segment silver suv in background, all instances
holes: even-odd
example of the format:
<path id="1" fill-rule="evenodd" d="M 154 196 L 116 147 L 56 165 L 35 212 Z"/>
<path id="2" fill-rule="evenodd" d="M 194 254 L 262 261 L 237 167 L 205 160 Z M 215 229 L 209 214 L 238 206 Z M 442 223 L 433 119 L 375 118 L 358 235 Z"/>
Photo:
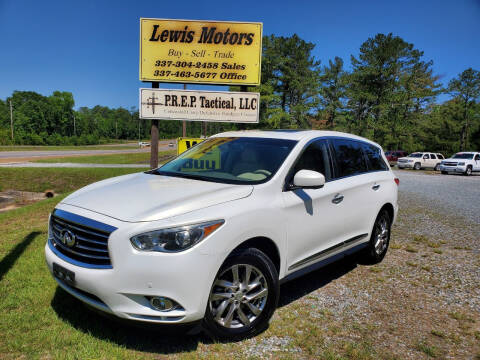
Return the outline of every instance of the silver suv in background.
<path id="1" fill-rule="evenodd" d="M 399 158 L 397 162 L 398 169 L 411 168 L 418 170 L 428 168 L 434 169 L 437 172 L 440 168 L 440 164 L 444 157 L 442 154 L 438 153 L 416 152 L 405 157 Z"/>
<path id="2" fill-rule="evenodd" d="M 480 172 L 480 152 L 459 152 L 454 155 L 450 158 L 446 159 L 440 163 L 440 169 L 443 174 L 447 174 L 450 172 L 458 173 L 462 173 L 468 176 L 472 174 L 472 172 Z"/>

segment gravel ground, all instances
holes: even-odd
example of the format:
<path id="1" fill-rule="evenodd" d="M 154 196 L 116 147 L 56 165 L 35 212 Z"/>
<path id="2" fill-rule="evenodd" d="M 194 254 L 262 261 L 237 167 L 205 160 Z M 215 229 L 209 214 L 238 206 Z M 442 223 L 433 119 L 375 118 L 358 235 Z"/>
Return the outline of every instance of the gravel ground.
<path id="1" fill-rule="evenodd" d="M 414 195 L 420 200 L 433 207 L 441 207 L 443 211 L 463 216 L 476 223 L 480 223 L 480 176 L 477 175 L 473 176 L 432 174 L 405 170 L 398 170 L 394 173 L 400 178 L 400 191 Z"/>

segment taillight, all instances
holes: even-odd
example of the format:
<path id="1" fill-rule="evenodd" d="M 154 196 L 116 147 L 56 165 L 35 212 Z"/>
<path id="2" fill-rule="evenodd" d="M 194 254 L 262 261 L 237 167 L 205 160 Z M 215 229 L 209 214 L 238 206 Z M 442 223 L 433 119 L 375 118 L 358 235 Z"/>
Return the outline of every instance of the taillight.
<path id="1" fill-rule="evenodd" d="M 397 185 L 398 186 L 400 182 L 399 178 L 394 178 L 394 180 Z"/>

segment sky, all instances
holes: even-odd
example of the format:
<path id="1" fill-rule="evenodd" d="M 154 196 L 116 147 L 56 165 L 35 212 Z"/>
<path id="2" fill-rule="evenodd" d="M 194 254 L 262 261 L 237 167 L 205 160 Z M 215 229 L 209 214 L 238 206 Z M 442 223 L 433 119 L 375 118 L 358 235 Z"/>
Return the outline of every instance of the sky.
<path id="1" fill-rule="evenodd" d="M 469 66 L 480 71 L 480 0 L 465 0 L 343 1 L 298 0 L 292 1 L 249 1 L 131 0 L 79 0 L 75 1 L 65 0 L 0 0 L 0 99 L 6 99 L 14 90 L 34 91 L 47 96 L 56 90 L 73 92 L 76 107 L 100 105 L 125 108 L 138 107 L 138 88 L 151 86 L 139 81 L 139 21 L 141 17 L 158 18 L 263 22 L 263 33 L 267 35 L 290 36 L 296 33 L 303 39 L 316 45 L 312 55 L 324 65 L 336 56 L 341 57 L 349 69 L 351 55 L 358 56 L 360 44 L 379 33 L 394 33 L 424 52 L 424 60 L 433 60 L 434 73 L 441 76 L 441 83 L 446 84 Z M 188 88 L 211 89 L 207 86 L 196 85 Z M 160 87 L 179 88 L 178 84 Z"/>

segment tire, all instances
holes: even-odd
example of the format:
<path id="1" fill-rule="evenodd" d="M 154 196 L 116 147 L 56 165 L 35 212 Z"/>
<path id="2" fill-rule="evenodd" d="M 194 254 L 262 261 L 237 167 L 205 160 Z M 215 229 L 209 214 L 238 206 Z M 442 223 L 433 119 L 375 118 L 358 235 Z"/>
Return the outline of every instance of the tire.
<path id="1" fill-rule="evenodd" d="M 387 252 L 390 240 L 391 226 L 392 219 L 386 209 L 382 209 L 379 214 L 378 214 L 373 227 L 371 237 L 367 247 L 362 254 L 361 259 L 362 263 L 371 265 L 376 264 L 381 262 L 385 256 Z M 383 239 L 379 239 L 380 236 Z M 381 243 L 377 243 L 378 240 Z"/>
<path id="2" fill-rule="evenodd" d="M 417 163 L 414 164 L 414 170 L 420 170 L 421 168 L 421 164 L 417 162 Z"/>
<path id="3" fill-rule="evenodd" d="M 436 164 L 434 168 L 434 171 L 439 171 L 440 165 L 441 164 Z"/>
<path id="4" fill-rule="evenodd" d="M 467 176 L 470 176 L 472 173 L 472 168 L 469 164 L 469 167 L 468 165 L 464 174 Z"/>
<path id="5" fill-rule="evenodd" d="M 266 329 L 269 321 L 277 306 L 279 297 L 279 284 L 277 271 L 270 258 L 261 251 L 255 248 L 237 250 L 229 256 L 219 270 L 212 285 L 203 323 L 204 330 L 213 338 L 220 340 L 231 340 L 236 341 L 256 335 Z M 249 279 L 245 279 L 248 268 L 250 272 Z M 258 296 L 250 300 L 246 297 Z"/>
<path id="6" fill-rule="evenodd" d="M 441 171 L 442 174 L 447 175 L 448 175 L 448 171 Z"/>

